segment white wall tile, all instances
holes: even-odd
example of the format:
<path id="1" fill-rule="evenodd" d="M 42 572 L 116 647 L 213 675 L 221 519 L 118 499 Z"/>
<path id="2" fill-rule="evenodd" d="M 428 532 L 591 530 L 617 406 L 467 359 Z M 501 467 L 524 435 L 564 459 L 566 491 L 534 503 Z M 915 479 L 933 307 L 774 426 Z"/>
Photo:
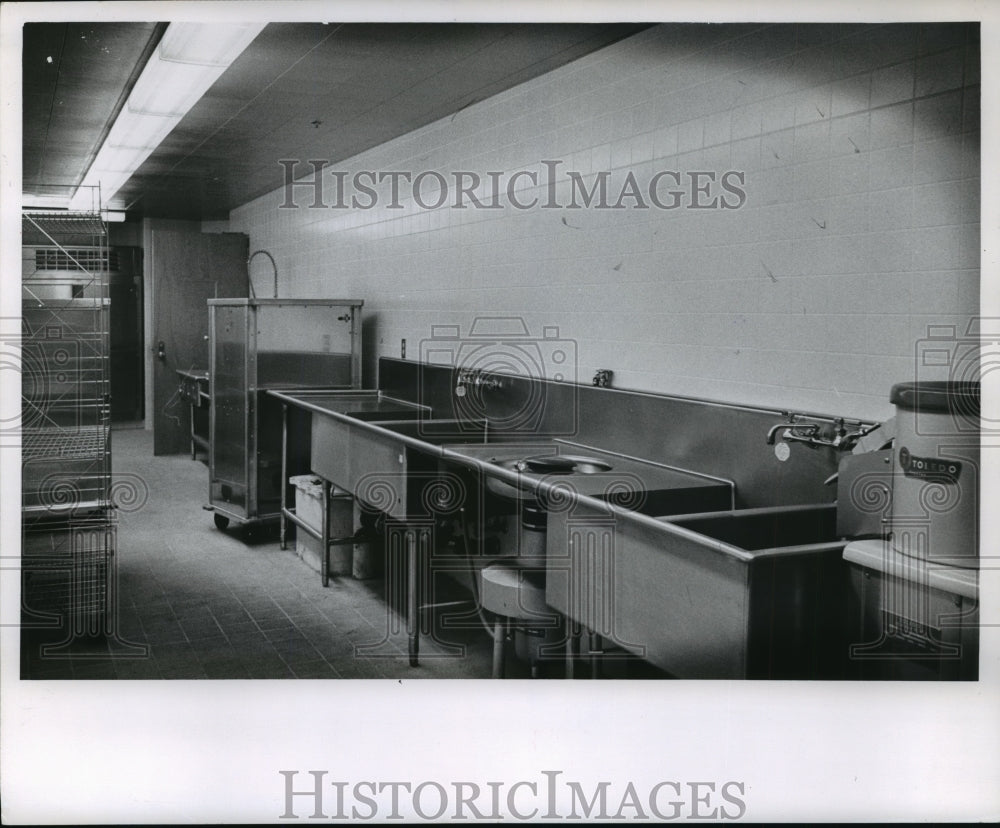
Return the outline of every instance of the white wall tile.
<path id="1" fill-rule="evenodd" d="M 870 153 L 858 151 L 842 156 L 834 156 L 829 161 L 830 191 L 831 195 L 850 193 L 867 192 L 870 187 Z"/>
<path id="2" fill-rule="evenodd" d="M 829 113 L 831 117 L 838 117 L 868 110 L 870 103 L 871 76 L 868 72 L 834 81 L 831 85 L 831 109 Z"/>
<path id="3" fill-rule="evenodd" d="M 870 96 L 870 103 L 873 108 L 893 104 L 914 97 L 914 62 L 911 60 L 895 65 L 881 68 L 873 72 Z"/>
<path id="4" fill-rule="evenodd" d="M 873 150 L 910 143 L 913 141 L 913 106 L 912 101 L 891 106 L 873 109 L 870 116 L 870 134 L 871 146 Z"/>
<path id="5" fill-rule="evenodd" d="M 963 130 L 962 91 L 957 90 L 915 101 L 914 110 L 914 141 L 932 140 L 943 135 L 959 133 Z"/>
<path id="6" fill-rule="evenodd" d="M 875 150 L 871 153 L 870 168 L 870 187 L 873 192 L 910 186 L 913 180 L 913 149 L 911 145 L 904 145 L 885 149 Z"/>
<path id="7" fill-rule="evenodd" d="M 887 417 L 890 384 L 913 378 L 915 345 L 935 319 L 964 323 L 979 308 L 979 46 L 967 43 L 969 28 L 944 24 L 655 27 L 550 73 L 343 163 L 338 169 L 480 170 L 538 169 L 541 158 L 563 160 L 557 195 L 565 205 L 573 189 L 564 172 L 576 169 L 592 187 L 596 171 L 615 170 L 608 187 L 612 203 L 628 171 L 644 183 L 659 169 L 680 172 L 681 186 L 662 181 L 660 191 L 679 190 L 683 204 L 674 210 L 587 208 L 515 210 L 503 195 L 503 210 L 418 209 L 406 194 L 403 210 L 278 210 L 284 194 L 278 190 L 232 211 L 229 228 L 249 233 L 253 249 L 268 248 L 280 263 L 282 291 L 290 296 L 348 294 L 363 296 L 378 355 L 396 355 L 403 336 L 416 354 L 436 324 L 459 324 L 466 334 L 477 315 L 522 317 L 533 334 L 552 324 L 578 348 L 576 369 L 586 381 L 596 367 L 611 367 L 618 386 L 852 415 Z M 728 168 L 745 171 L 746 204 L 738 210 L 690 210 L 690 170 L 712 170 L 717 180 Z M 518 198 L 547 197 L 543 190 L 522 181 Z"/>
<path id="8" fill-rule="evenodd" d="M 914 146 L 913 166 L 914 183 L 919 184 L 965 178 L 960 139 L 956 137 L 933 141 L 924 141 Z"/>
<path id="9" fill-rule="evenodd" d="M 918 59 L 916 63 L 916 78 L 915 95 L 920 96 L 934 94 L 953 89 L 961 88 L 963 81 L 963 74 L 966 56 L 966 51 L 964 46 Z"/>

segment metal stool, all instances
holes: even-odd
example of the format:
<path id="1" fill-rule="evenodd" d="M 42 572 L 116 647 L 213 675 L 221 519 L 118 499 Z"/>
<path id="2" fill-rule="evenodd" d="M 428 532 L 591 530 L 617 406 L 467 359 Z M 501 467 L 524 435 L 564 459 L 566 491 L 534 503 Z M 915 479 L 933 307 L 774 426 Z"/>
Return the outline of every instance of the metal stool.
<path id="1" fill-rule="evenodd" d="M 493 678 L 504 678 L 505 642 L 513 630 L 520 629 L 523 633 L 528 627 L 549 621 L 556 615 L 545 603 L 545 577 L 543 568 L 524 568 L 500 564 L 493 564 L 481 570 L 480 602 L 483 608 L 497 616 L 493 631 Z M 532 677 L 537 675 L 536 657 L 529 655 Z"/>

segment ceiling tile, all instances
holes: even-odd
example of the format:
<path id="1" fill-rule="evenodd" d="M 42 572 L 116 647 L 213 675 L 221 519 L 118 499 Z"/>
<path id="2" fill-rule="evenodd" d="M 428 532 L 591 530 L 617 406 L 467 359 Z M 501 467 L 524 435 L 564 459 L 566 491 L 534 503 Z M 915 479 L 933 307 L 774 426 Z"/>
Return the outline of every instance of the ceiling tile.
<path id="1" fill-rule="evenodd" d="M 232 208 L 280 186 L 284 178 L 279 158 L 327 159 L 335 163 L 433 121 L 644 28 L 635 24 L 398 24 L 276 23 L 268 25 L 124 186 L 120 196 L 144 215 L 196 219 L 224 218 Z M 42 186 L 45 175 L 81 179 L 137 62 L 156 31 L 155 24 L 85 23 L 77 24 L 33 24 L 25 28 L 24 185 Z"/>

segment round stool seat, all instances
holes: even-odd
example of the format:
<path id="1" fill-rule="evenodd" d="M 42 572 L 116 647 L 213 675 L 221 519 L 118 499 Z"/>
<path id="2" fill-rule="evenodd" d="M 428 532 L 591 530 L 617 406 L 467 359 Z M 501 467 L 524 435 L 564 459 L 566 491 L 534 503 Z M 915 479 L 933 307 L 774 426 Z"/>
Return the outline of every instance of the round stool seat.
<path id="1" fill-rule="evenodd" d="M 481 581 L 480 600 L 483 608 L 494 613 L 513 619 L 531 619 L 543 615 L 550 616 L 552 612 L 545 603 L 544 570 L 527 570 L 499 564 L 494 564 L 481 569 Z"/>

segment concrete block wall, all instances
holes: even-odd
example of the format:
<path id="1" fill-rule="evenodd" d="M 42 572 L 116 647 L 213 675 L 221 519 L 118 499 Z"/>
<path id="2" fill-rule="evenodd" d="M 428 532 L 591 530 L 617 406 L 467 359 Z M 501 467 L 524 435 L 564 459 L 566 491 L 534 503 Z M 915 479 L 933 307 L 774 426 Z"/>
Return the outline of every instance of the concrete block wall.
<path id="1" fill-rule="evenodd" d="M 405 337 L 408 359 L 471 345 L 437 339 L 443 325 L 467 339 L 476 317 L 515 317 L 530 336 L 560 340 L 527 350 L 521 364 L 587 382 L 596 368 L 611 368 L 618 387 L 873 418 L 890 415 L 889 386 L 914 377 L 944 378 L 916 365 L 916 348 L 932 324 L 963 332 L 979 306 L 979 41 L 975 24 L 660 25 L 329 168 L 320 200 L 330 205 L 338 200 L 333 172 L 383 171 L 440 172 L 451 186 L 443 207 L 422 209 L 404 181 L 395 208 L 385 181 L 374 209 L 311 208 L 317 192 L 308 186 L 287 193 L 284 187 L 233 210 L 229 229 L 249 234 L 251 249 L 266 248 L 277 262 L 283 296 L 363 297 L 366 302 L 366 384 L 372 384 L 377 356 L 398 356 Z M 515 198 L 533 209 L 515 209 L 505 193 L 498 209 L 455 208 L 454 172 L 503 173 L 502 183 L 521 170 L 539 174 L 537 187 L 525 174 L 516 179 Z M 677 171 L 686 191 L 675 210 L 618 197 L 630 171 L 642 192 L 660 171 Z M 566 171 L 575 171 L 588 189 L 608 170 L 608 202 L 624 208 L 570 207 L 575 192 Z M 719 182 L 726 171 L 742 172 L 745 201 L 736 209 L 691 209 L 716 197 L 739 203 Z M 690 171 L 715 173 L 706 195 L 691 194 Z M 659 201 L 670 205 L 674 179 L 660 177 Z M 433 205 L 435 176 L 424 176 L 421 201 Z M 546 189 L 545 161 L 557 161 L 554 192 Z M 491 194 L 485 183 L 473 192 L 486 204 Z M 269 282 L 270 268 L 250 276 Z"/>

